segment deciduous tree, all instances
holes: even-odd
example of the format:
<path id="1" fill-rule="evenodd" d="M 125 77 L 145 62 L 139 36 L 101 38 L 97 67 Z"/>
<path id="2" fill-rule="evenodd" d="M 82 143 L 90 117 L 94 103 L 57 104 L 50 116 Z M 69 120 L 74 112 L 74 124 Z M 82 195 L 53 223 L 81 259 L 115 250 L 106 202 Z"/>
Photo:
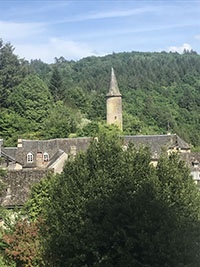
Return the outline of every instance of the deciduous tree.
<path id="1" fill-rule="evenodd" d="M 194 183 L 184 162 L 175 155 L 168 157 L 163 155 L 155 168 L 151 163 L 151 155 L 147 148 L 136 149 L 131 143 L 128 148 L 124 146 L 116 135 L 108 138 L 103 134 L 98 140 L 93 141 L 86 153 L 81 153 L 74 159 L 66 163 L 63 173 L 53 180 L 47 197 L 43 198 L 40 205 L 40 210 L 48 229 L 43 232 L 43 247 L 47 266 L 86 266 L 192 266 L 197 267 L 199 263 L 200 228 L 199 224 L 200 206 L 200 199 L 199 192 Z"/>

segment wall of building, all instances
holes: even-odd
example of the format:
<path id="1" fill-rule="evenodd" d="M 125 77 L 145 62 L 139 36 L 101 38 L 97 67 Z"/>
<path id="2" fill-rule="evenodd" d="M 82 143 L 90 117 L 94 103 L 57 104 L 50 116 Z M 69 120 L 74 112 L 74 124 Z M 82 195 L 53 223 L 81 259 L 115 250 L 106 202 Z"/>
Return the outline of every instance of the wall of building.
<path id="1" fill-rule="evenodd" d="M 27 169 L 29 170 L 8 170 L 7 174 L 5 177 L 1 178 L 1 181 L 5 184 L 5 188 L 2 195 L 0 199 L 0 205 L 8 207 L 12 207 L 16 205 L 19 206 L 23 205 L 25 201 L 27 201 L 28 198 L 30 193 L 31 186 L 47 176 L 48 173 L 53 173 L 54 170 L 47 170 L 43 169 L 39 170 L 31 169 Z"/>
<path id="2" fill-rule="evenodd" d="M 54 174 L 60 173 L 59 174 L 63 171 L 63 170 L 65 163 L 68 157 L 69 156 L 65 153 L 64 153 L 48 168 L 52 168 L 54 170 Z"/>
<path id="3" fill-rule="evenodd" d="M 76 152 L 82 151 L 86 151 L 88 147 L 91 140 L 91 138 L 87 137 L 84 138 L 70 138 L 46 140 L 39 140 L 41 141 L 33 140 L 22 140 L 22 143 L 20 147 L 18 147 L 16 154 L 16 159 L 22 166 L 27 168 L 46 167 L 46 163 L 39 162 L 37 159 L 37 155 L 41 152 L 42 154 L 46 152 L 49 156 L 50 161 L 51 159 L 59 149 L 63 150 L 66 154 L 70 154 L 72 149 L 76 148 Z M 33 162 L 31 163 L 27 163 L 27 155 L 30 151 L 33 155 Z"/>

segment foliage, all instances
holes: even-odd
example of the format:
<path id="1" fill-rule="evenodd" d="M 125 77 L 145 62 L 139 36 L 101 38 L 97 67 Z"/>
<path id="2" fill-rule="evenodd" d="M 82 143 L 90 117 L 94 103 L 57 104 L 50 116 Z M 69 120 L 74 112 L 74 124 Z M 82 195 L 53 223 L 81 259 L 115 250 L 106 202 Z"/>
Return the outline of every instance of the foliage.
<path id="1" fill-rule="evenodd" d="M 31 126 L 26 118 L 20 117 L 22 116 L 13 111 L 8 109 L 2 109 L 0 113 L 0 137 L 5 139 L 4 145 L 9 146 L 14 146 L 19 136 L 21 136 L 25 133 L 27 132 L 31 132 Z"/>
<path id="2" fill-rule="evenodd" d="M 9 102 L 15 112 L 29 120 L 30 122 L 41 123 L 47 115 L 50 107 L 51 101 L 51 97 L 47 87 L 42 81 L 41 79 L 34 75 L 28 75 L 23 81 L 16 89 L 14 93 L 10 95 L 9 100 Z"/>
<path id="3" fill-rule="evenodd" d="M 6 118 L 7 124 L 1 132 L 2 138 L 6 139 L 6 144 L 12 145 L 16 142 L 17 136 L 21 136 L 38 138 L 43 127 L 43 121 L 48 115 L 54 103 L 61 99 L 66 109 L 71 107 L 75 113 L 95 123 L 106 119 L 105 96 L 108 91 L 111 67 L 114 67 L 118 81 L 120 90 L 123 96 L 123 106 L 124 134 L 160 134 L 170 132 L 177 134 L 187 142 L 198 148 L 200 144 L 200 93 L 200 56 L 193 51 L 181 54 L 161 52 L 162 53 L 146 53 L 140 52 L 120 53 L 99 57 L 88 57 L 75 62 L 66 60 L 62 57 L 56 59 L 55 64 L 50 65 L 38 60 L 33 60 L 29 63 L 18 58 L 14 53 L 14 48 L 9 44 L 4 44 L 0 40 L 0 90 L 1 96 L 0 111 L 8 114 L 12 117 L 13 112 L 21 117 L 14 121 L 14 128 L 10 123 L 11 118 Z M 57 137 L 69 136 L 64 133 L 72 130 L 67 127 L 59 130 Z M 54 138 L 55 134 L 54 129 L 48 138 Z M 73 116 L 70 112 L 68 121 L 73 120 Z M 93 134 L 88 131 L 88 136 Z"/>
<path id="4" fill-rule="evenodd" d="M 50 199 L 49 192 L 51 188 L 51 186 L 54 182 L 55 178 L 52 174 L 48 174 L 48 176 L 44 179 L 41 180 L 40 183 L 37 183 L 32 186 L 31 191 L 30 197 L 28 201 L 25 204 L 23 208 L 23 214 L 26 215 L 28 214 L 28 216 L 32 221 L 36 221 L 41 215 L 44 203 L 49 201 Z"/>
<path id="5" fill-rule="evenodd" d="M 14 267 L 17 265 L 13 262 L 5 263 L 5 261 L 2 255 L 0 255 L 0 266 L 3 267 Z"/>
<path id="6" fill-rule="evenodd" d="M 41 79 L 45 82 L 47 82 L 50 78 L 50 74 L 49 74 L 52 68 L 51 69 L 50 65 L 43 62 L 39 59 L 34 59 L 36 60 L 31 60 L 30 65 L 31 72 L 38 75 L 40 78 Z"/>
<path id="7" fill-rule="evenodd" d="M 93 121 L 86 124 L 83 128 L 79 128 L 77 131 L 77 136 L 83 137 L 86 136 L 96 137 L 101 134 L 113 135 L 117 135 L 121 134 L 121 132 L 119 128 L 115 125 L 109 125 L 105 123 L 101 122 L 97 122 Z"/>
<path id="8" fill-rule="evenodd" d="M 16 210 L 12 210 L 10 211 L 5 209 L 4 207 L 0 207 L 0 223 L 1 221 L 0 230 L 0 266 L 33 266 L 43 266 L 40 255 L 40 251 L 39 244 L 40 246 L 38 231 L 39 233 L 39 225 L 42 225 L 42 220 L 38 219 L 37 222 L 30 222 L 26 219 L 22 219 L 21 214 Z M 0 177 L 2 178 L 7 172 L 1 169 L 0 170 Z M 2 190 L 5 184 L 2 181 L 0 184 L 0 189 Z"/>
<path id="9" fill-rule="evenodd" d="M 30 222 L 29 223 L 27 219 L 23 219 L 25 220 L 18 221 L 14 228 L 13 232 L 8 232 L 4 231 L 2 239 L 6 246 L 4 253 L 4 257 L 8 262 L 13 261 L 16 263 L 16 266 L 43 266 L 40 256 L 40 244 L 38 236 L 39 229 L 39 225 L 41 225 L 41 221 L 35 222 Z"/>
<path id="10" fill-rule="evenodd" d="M 4 44 L 2 40 L 0 38 L 0 95 L 1 93 L 0 107 L 7 107 L 9 106 L 7 100 L 8 100 L 8 96 L 13 92 L 16 85 L 18 85 L 29 72 L 28 66 L 27 62 L 23 60 L 19 60 L 17 56 L 13 53 L 15 51 L 14 50 L 13 46 L 9 43 Z"/>
<path id="11" fill-rule="evenodd" d="M 69 136 L 69 134 L 75 132 L 80 121 L 80 113 L 73 109 L 64 105 L 62 101 L 57 101 L 53 106 L 49 113 L 48 117 L 43 121 L 41 133 L 42 138 L 46 139 L 55 138 L 65 138 Z"/>
<path id="12" fill-rule="evenodd" d="M 114 67 L 118 81 L 120 90 L 123 96 L 124 128 L 125 134 L 160 134 L 169 131 L 176 133 L 188 142 L 197 147 L 200 143 L 200 136 L 199 138 L 200 125 L 199 121 L 200 107 L 199 91 L 200 85 L 200 56 L 194 53 L 187 53 L 180 55 L 177 53 L 152 53 L 133 52 L 129 53 L 121 53 L 110 55 L 103 57 L 89 57 L 76 62 L 72 62 L 65 60 L 60 61 L 55 64 L 58 69 L 62 80 L 64 101 L 67 105 L 71 104 L 87 116 L 87 118 L 94 121 L 105 120 L 106 111 L 105 108 L 105 96 L 108 90 L 110 75 L 110 68 Z"/>
<path id="13" fill-rule="evenodd" d="M 83 111 L 87 112 L 88 108 L 88 99 L 86 95 L 86 94 L 83 89 L 79 87 L 76 87 L 68 91 L 67 100 L 70 101 L 71 104 L 78 108 L 82 111 L 85 112 Z"/>
<path id="14" fill-rule="evenodd" d="M 62 81 L 58 68 L 55 66 L 53 70 L 52 75 L 50 81 L 49 89 L 55 101 L 62 100 L 63 96 L 62 93 L 63 95 Z"/>
<path id="15" fill-rule="evenodd" d="M 129 114 L 125 111 L 123 114 L 123 128 L 124 134 L 133 135 L 139 134 L 143 131 L 144 133 L 144 123 L 141 122 L 137 117 L 130 114 Z"/>
<path id="16" fill-rule="evenodd" d="M 42 233 L 42 245 L 44 249 L 45 261 L 46 266 L 198 266 L 199 260 L 200 228 L 199 224 L 200 206 L 200 195 L 185 164 L 174 154 L 168 157 L 162 156 L 156 168 L 151 163 L 150 151 L 146 148 L 141 148 L 137 151 L 132 144 L 126 149 L 118 138 L 112 135 L 108 138 L 103 132 L 99 137 L 99 141 L 94 139 L 86 153 L 82 153 L 67 163 L 62 174 L 53 179 L 48 194 L 40 204 L 37 198 L 37 193 L 40 199 L 40 191 L 32 196 L 32 203 L 39 203 L 39 213 L 44 219 L 47 227 Z M 40 185 L 45 189 L 45 185 Z"/>

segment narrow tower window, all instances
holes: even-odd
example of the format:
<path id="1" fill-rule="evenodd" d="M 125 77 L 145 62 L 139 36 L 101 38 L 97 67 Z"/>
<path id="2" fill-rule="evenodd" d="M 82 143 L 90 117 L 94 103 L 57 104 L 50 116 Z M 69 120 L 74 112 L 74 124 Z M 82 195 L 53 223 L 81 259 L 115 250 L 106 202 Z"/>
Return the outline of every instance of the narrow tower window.
<path id="1" fill-rule="evenodd" d="M 49 156 L 47 152 L 46 151 L 43 155 L 43 158 L 44 162 L 50 161 L 49 160 Z"/>
<path id="2" fill-rule="evenodd" d="M 30 151 L 27 155 L 27 163 L 32 163 L 33 161 L 33 155 Z"/>

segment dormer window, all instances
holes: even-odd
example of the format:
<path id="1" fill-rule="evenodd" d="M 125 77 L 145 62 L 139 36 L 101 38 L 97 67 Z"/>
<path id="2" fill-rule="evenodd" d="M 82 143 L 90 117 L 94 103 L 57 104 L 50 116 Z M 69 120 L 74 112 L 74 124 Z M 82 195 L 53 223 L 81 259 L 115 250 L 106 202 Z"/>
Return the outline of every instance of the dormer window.
<path id="1" fill-rule="evenodd" d="M 198 168 L 199 166 L 199 162 L 200 161 L 196 160 L 192 162 L 194 168 Z"/>
<path id="2" fill-rule="evenodd" d="M 27 163 L 32 163 L 33 161 L 33 155 L 30 151 L 27 155 Z"/>
<path id="3" fill-rule="evenodd" d="M 49 156 L 47 152 L 46 151 L 43 155 L 43 158 L 44 162 L 50 161 L 49 160 Z"/>

